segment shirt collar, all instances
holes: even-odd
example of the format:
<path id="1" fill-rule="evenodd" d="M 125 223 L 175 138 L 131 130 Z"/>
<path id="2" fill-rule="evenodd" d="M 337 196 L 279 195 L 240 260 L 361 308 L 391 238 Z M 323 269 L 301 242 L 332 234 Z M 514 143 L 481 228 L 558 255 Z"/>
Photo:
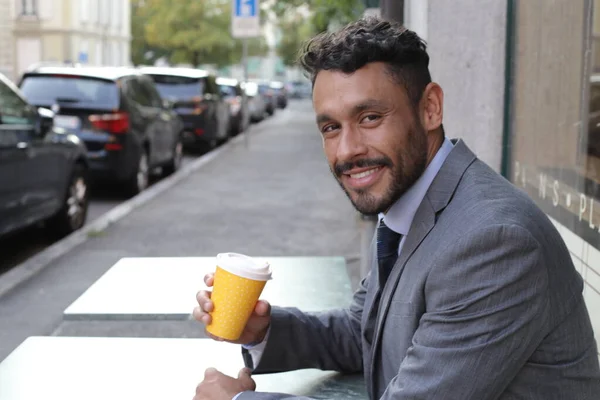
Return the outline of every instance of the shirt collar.
<path id="1" fill-rule="evenodd" d="M 422 175 L 391 207 L 386 214 L 379 213 L 379 220 L 384 219 L 386 225 L 392 230 L 403 235 L 407 235 L 415 215 L 428 190 L 450 152 L 451 152 L 454 146 L 450 140 L 446 138 L 438 151 Z"/>

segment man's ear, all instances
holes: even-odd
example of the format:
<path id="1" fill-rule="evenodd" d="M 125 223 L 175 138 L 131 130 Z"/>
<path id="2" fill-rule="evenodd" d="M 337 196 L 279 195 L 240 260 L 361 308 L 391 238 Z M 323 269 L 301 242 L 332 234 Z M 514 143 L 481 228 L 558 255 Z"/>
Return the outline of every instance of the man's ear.
<path id="1" fill-rule="evenodd" d="M 442 88 L 436 83 L 432 82 L 427 85 L 424 91 L 421 101 L 421 105 L 422 115 L 421 113 L 422 124 L 426 132 L 434 131 L 442 125 L 443 115 L 443 100 L 444 96 Z"/>

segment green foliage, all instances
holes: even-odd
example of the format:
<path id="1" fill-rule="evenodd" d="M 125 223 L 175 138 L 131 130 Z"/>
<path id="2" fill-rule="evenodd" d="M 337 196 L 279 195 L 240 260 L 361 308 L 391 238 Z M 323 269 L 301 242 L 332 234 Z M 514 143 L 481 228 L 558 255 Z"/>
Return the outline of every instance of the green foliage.
<path id="1" fill-rule="evenodd" d="M 283 60 L 286 65 L 295 65 L 303 43 L 311 37 L 328 29 L 348 23 L 361 17 L 364 11 L 365 6 L 362 0 L 313 0 L 308 2 L 300 0 L 277 0 L 272 10 L 277 17 L 283 36 L 278 45 L 278 54 Z M 304 17 L 308 12 L 309 18 Z"/>
<path id="2" fill-rule="evenodd" d="M 231 21 L 231 0 L 144 0 L 142 4 L 138 4 L 133 8 L 137 13 L 137 20 L 132 17 L 132 23 L 137 23 L 132 29 L 135 41 L 140 29 L 143 33 L 143 43 L 140 49 L 145 45 L 152 48 L 161 49 L 162 53 L 169 55 L 172 62 L 188 63 L 197 66 L 201 64 L 213 64 L 219 67 L 240 62 L 242 51 L 241 41 L 232 38 L 230 31 Z M 267 48 L 264 38 L 248 39 L 249 55 L 264 55 Z"/>

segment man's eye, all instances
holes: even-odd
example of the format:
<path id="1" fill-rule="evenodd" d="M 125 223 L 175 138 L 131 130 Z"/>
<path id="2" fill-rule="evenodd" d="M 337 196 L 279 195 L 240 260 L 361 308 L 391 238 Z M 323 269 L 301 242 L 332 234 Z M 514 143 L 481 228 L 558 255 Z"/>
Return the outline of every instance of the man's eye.
<path id="1" fill-rule="evenodd" d="M 326 125 L 326 126 L 322 128 L 322 132 L 325 133 L 331 132 L 332 131 L 338 128 L 338 126 L 336 125 Z"/>
<path id="2" fill-rule="evenodd" d="M 379 115 L 368 115 L 363 118 L 364 123 L 365 122 L 373 122 L 381 118 L 380 117 Z"/>

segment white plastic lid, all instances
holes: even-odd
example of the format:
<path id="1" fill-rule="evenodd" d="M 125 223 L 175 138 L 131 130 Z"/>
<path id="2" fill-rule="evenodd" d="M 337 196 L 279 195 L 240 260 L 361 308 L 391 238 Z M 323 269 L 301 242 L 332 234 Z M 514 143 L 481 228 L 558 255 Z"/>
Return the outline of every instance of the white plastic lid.
<path id="1" fill-rule="evenodd" d="M 217 256 L 217 263 L 219 267 L 231 273 L 244 278 L 261 281 L 266 281 L 272 279 L 272 271 L 269 263 L 265 262 L 260 262 L 246 255 L 235 253 L 219 253 Z"/>

